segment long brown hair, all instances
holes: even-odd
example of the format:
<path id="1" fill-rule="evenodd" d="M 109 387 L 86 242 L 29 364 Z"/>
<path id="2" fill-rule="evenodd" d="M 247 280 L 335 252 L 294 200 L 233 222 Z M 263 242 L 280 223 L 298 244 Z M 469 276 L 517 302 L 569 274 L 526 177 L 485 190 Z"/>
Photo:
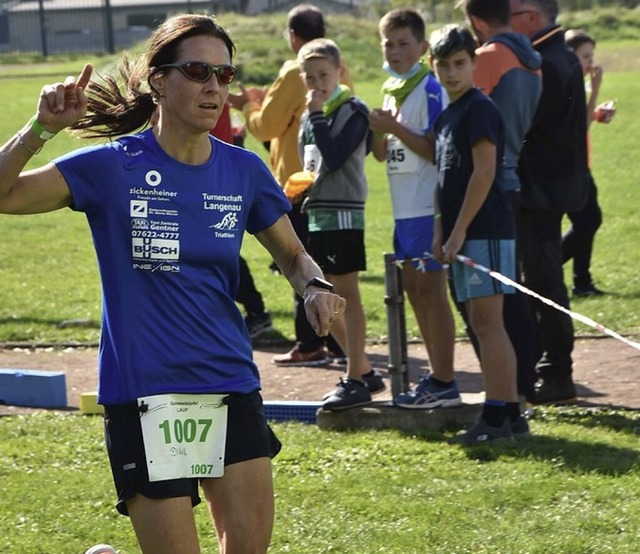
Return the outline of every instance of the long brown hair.
<path id="1" fill-rule="evenodd" d="M 232 61 L 236 49 L 235 45 L 228 34 L 212 16 L 189 14 L 184 14 L 169 18 L 154 31 L 148 41 L 146 54 L 136 61 L 130 59 L 125 53 L 117 69 L 117 75 L 108 75 L 101 78 L 103 82 L 90 81 L 86 89 L 88 100 L 87 114 L 71 127 L 78 135 L 87 138 L 99 138 L 116 136 L 133 132 L 147 126 L 156 108 L 156 94 L 148 83 L 151 68 L 175 62 L 180 44 L 186 39 L 197 36 L 210 36 L 221 39 L 225 43 Z"/>

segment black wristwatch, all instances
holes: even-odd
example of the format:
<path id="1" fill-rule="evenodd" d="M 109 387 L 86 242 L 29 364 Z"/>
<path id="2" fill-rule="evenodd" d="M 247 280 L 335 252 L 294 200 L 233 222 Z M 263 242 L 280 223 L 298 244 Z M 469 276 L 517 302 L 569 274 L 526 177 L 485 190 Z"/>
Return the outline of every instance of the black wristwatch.
<path id="1" fill-rule="evenodd" d="M 304 292 L 310 287 L 315 287 L 325 289 L 329 291 L 329 292 L 333 292 L 334 286 L 332 283 L 322 278 L 314 277 L 306 283 L 304 287 Z"/>

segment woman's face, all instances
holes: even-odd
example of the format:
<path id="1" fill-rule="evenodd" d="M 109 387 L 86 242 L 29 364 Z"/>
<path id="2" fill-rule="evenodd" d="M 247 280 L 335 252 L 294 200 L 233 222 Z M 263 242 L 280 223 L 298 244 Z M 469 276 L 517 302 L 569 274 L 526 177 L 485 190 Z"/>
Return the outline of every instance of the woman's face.
<path id="1" fill-rule="evenodd" d="M 200 133 L 207 132 L 215 127 L 229 93 L 229 84 L 220 84 L 215 71 L 203 82 L 191 79 L 178 68 L 167 68 L 152 78 L 153 87 L 159 94 L 158 102 L 160 109 L 160 126 L 183 126 L 185 130 Z M 197 36 L 185 39 L 179 46 L 175 64 L 186 62 L 204 62 L 213 66 L 227 65 L 231 63 L 229 51 L 221 39 L 209 36 Z"/>

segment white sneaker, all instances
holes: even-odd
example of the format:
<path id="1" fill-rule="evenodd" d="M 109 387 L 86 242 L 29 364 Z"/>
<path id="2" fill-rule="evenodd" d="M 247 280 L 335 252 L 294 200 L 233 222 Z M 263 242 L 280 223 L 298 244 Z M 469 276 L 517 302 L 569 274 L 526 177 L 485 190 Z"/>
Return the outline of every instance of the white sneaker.
<path id="1" fill-rule="evenodd" d="M 115 549 L 109 545 L 105 544 L 99 544 L 93 546 L 86 551 L 85 554 L 117 554 Z"/>

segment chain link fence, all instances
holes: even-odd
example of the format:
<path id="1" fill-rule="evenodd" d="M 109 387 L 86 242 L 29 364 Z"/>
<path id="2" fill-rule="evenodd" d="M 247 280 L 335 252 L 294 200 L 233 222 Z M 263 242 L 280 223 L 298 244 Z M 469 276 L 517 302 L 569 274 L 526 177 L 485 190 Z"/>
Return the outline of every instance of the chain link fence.
<path id="1" fill-rule="evenodd" d="M 134 44 L 147 38 L 156 27 L 169 16 L 178 13 L 214 13 L 231 10 L 247 13 L 260 9 L 262 3 L 267 8 L 278 0 L 48 0 L 12 1 L 0 0 L 0 52 L 25 53 L 39 53 L 45 56 L 61 53 L 110 53 L 129 48 Z"/>
<path id="2" fill-rule="evenodd" d="M 296 3 L 291 0 L 0 0 L 0 53 L 39 53 L 44 56 L 61 53 L 114 53 L 146 39 L 155 28 L 168 17 L 177 13 L 217 13 L 232 11 L 252 15 L 267 11 L 286 10 Z M 451 0 L 317 0 L 310 0 L 328 11 L 345 11 L 378 12 L 380 16 L 390 8 L 399 5 L 412 5 L 424 12 L 430 22 L 451 20 L 462 14 Z M 562 12 L 615 6 L 638 7 L 640 0 L 559 0 Z"/>

